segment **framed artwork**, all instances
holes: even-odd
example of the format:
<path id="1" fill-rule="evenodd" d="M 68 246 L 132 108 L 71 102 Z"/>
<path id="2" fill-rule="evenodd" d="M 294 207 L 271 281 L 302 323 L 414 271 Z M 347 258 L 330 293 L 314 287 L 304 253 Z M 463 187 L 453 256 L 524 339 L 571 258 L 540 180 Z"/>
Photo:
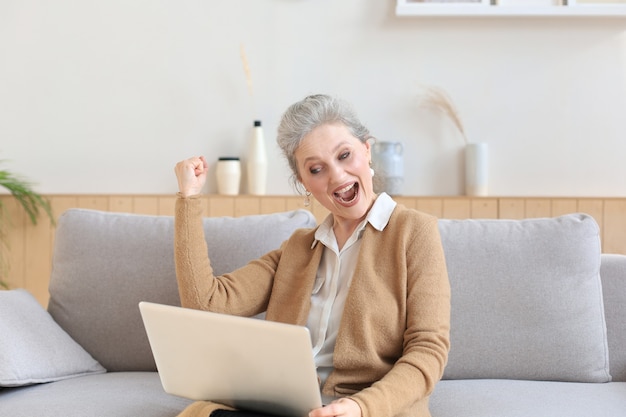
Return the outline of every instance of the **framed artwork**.
<path id="1" fill-rule="evenodd" d="M 583 16 L 622 17 L 626 16 L 626 0 L 396 0 L 396 15 L 401 16 L 481 16 L 485 17 L 490 16 Z"/>
<path id="2" fill-rule="evenodd" d="M 626 0 L 569 0 L 568 2 L 569 4 L 586 5 L 598 5 L 596 6 L 605 5 L 626 5 Z"/>
<path id="3" fill-rule="evenodd" d="M 414 4 L 435 5 L 439 5 L 439 4 L 443 5 L 447 4 L 454 5 L 473 5 L 471 4 L 480 5 L 491 5 L 491 0 L 406 0 L 406 3 Z"/>
<path id="4" fill-rule="evenodd" d="M 568 0 L 496 0 L 495 4 L 499 6 L 562 6 L 566 4 Z"/>

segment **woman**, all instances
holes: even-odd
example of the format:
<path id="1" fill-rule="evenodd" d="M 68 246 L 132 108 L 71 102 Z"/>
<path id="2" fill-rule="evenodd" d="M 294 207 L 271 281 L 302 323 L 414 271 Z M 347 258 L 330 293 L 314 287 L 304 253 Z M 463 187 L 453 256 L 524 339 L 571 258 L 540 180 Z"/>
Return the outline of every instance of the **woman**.
<path id="1" fill-rule="evenodd" d="M 203 235 L 201 201 L 197 198 L 206 180 L 208 162 L 201 156 L 179 162 L 175 168 L 180 190 L 176 205 L 175 249 L 177 277 L 182 306 L 233 314 L 250 316 L 266 311 L 266 319 L 308 326 L 310 330 L 323 394 L 342 397 L 327 406 L 310 411 L 309 417 L 343 416 L 356 417 L 429 416 L 428 397 L 443 373 L 449 348 L 450 289 L 436 218 L 398 205 L 386 193 L 374 194 L 372 182 L 370 133 L 343 102 L 325 95 L 313 95 L 290 106 L 283 116 L 278 131 L 278 142 L 291 167 L 296 184 L 331 212 L 317 229 L 296 231 L 282 246 L 232 273 L 219 277 L 213 276 Z M 206 417 L 220 405 L 205 402 L 192 404 L 182 415 Z"/>

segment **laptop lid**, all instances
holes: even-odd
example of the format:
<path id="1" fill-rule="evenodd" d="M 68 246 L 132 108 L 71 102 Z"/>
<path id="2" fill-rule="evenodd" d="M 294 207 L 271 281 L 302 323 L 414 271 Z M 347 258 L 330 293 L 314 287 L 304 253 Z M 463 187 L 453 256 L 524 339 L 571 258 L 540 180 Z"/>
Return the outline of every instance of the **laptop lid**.
<path id="1" fill-rule="evenodd" d="M 321 407 L 322 403 L 312 351 L 310 335 L 306 327 L 215 313 L 140 301 L 139 306 L 163 388 L 167 393 L 195 400 L 206 400 L 226 404 L 238 408 L 285 416 L 306 416 L 310 410 Z"/>

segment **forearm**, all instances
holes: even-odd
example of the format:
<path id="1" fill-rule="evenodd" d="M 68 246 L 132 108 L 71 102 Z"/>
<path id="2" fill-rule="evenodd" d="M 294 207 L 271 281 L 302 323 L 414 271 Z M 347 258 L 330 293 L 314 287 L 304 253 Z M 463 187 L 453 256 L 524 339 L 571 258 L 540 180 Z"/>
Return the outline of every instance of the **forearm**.
<path id="1" fill-rule="evenodd" d="M 176 275 L 181 304 L 184 307 L 237 315 L 251 316 L 265 311 L 271 290 L 276 266 L 280 257 L 280 250 L 275 250 L 258 259 L 254 260 L 237 270 L 215 277 L 210 260 L 204 233 L 202 210 L 202 200 L 196 196 L 190 197 L 180 197 L 176 200 L 174 242 Z"/>
<path id="2" fill-rule="evenodd" d="M 207 309 L 207 305 L 216 284 L 208 255 L 202 220 L 202 201 L 199 196 L 179 197 L 175 204 L 174 244 L 176 275 L 181 303 L 183 307 L 199 309 Z"/>

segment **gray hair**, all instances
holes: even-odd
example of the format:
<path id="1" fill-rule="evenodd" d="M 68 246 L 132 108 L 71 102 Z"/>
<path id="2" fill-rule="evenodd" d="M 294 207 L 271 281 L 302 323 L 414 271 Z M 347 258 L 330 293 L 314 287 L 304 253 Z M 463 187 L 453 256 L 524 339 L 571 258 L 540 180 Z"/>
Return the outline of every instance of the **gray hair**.
<path id="1" fill-rule="evenodd" d="M 372 138 L 368 129 L 362 124 L 349 104 L 342 100 L 323 94 L 309 95 L 302 100 L 291 105 L 284 113 L 278 128 L 277 142 L 289 164 L 292 171 L 292 180 L 297 189 L 299 176 L 296 159 L 294 155 L 303 138 L 317 127 L 326 124 L 341 123 L 347 127 L 351 134 L 364 143 Z"/>

